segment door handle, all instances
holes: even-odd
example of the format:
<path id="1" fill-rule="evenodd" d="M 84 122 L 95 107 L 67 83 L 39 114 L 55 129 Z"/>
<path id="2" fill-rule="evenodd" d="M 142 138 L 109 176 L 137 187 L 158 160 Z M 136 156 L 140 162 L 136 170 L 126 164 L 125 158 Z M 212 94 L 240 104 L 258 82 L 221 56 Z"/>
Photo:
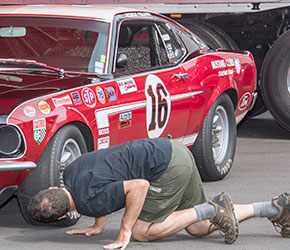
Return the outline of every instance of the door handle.
<path id="1" fill-rule="evenodd" d="M 189 78 L 188 73 L 180 73 L 176 74 L 175 72 L 174 76 L 178 82 L 179 81 L 181 80 L 184 81 L 184 80 Z"/>

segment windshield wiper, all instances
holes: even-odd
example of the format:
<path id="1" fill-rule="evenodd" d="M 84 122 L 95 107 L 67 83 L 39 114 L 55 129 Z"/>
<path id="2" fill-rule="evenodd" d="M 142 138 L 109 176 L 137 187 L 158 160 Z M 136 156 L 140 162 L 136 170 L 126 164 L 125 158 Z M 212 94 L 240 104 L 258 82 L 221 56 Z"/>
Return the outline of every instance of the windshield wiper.
<path id="1" fill-rule="evenodd" d="M 65 72 L 63 69 L 47 65 L 48 64 L 41 63 L 34 60 L 20 59 L 1 58 L 0 59 L 0 66 L 18 66 L 31 68 L 46 69 L 54 71 L 58 73 L 60 75 L 58 76 L 62 78 L 65 76 Z"/>

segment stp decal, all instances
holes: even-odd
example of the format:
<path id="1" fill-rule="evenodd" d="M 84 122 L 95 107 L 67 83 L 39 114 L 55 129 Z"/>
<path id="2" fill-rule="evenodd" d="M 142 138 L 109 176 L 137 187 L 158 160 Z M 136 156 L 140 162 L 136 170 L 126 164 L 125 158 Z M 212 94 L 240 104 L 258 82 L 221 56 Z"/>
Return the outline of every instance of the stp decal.
<path id="1" fill-rule="evenodd" d="M 51 111 L 50 105 L 45 101 L 40 101 L 38 104 L 38 108 L 41 113 L 44 114 L 49 114 Z"/>
<path id="2" fill-rule="evenodd" d="M 64 105 L 68 105 L 72 104 L 72 101 L 69 95 L 66 95 L 66 96 L 59 98 L 52 98 L 52 100 L 56 108 Z"/>
<path id="3" fill-rule="evenodd" d="M 90 108 L 94 108 L 95 107 L 97 102 L 96 100 L 96 96 L 94 92 L 95 91 L 93 91 L 89 88 L 83 88 L 81 93 L 82 97 L 82 99 L 85 105 Z"/>
<path id="4" fill-rule="evenodd" d="M 238 105 L 239 110 L 243 111 L 244 110 L 247 108 L 250 103 L 251 98 L 251 94 L 248 92 L 246 92 L 241 98 Z"/>
<path id="5" fill-rule="evenodd" d="M 96 91 L 97 97 L 100 102 L 100 103 L 105 104 L 106 102 L 105 96 L 104 92 L 101 87 L 97 86 L 96 89 Z"/>
<path id="6" fill-rule="evenodd" d="M 166 127 L 170 116 L 171 108 L 171 102 L 170 95 L 163 82 L 158 76 L 154 75 L 148 75 L 146 79 L 145 85 L 146 107 L 146 121 L 147 133 L 149 138 L 154 138 L 158 137 L 162 134 Z"/>
<path id="7" fill-rule="evenodd" d="M 128 79 L 119 81 L 117 81 L 118 86 L 122 95 L 124 94 L 133 93 L 131 92 L 136 92 L 137 90 L 137 86 L 133 78 Z"/>
<path id="8" fill-rule="evenodd" d="M 39 145 L 42 142 L 45 137 L 46 133 L 46 122 L 45 118 L 40 118 L 42 119 L 33 120 L 33 133 L 34 139 Z"/>

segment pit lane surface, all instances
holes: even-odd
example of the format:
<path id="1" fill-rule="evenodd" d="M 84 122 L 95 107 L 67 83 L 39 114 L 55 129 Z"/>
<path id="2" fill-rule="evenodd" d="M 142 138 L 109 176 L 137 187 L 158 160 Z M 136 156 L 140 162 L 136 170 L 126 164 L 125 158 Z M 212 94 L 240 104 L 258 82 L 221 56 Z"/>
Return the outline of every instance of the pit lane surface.
<path id="1" fill-rule="evenodd" d="M 225 191 L 229 193 L 235 203 L 243 203 L 268 200 L 272 197 L 290 189 L 289 181 L 290 171 L 290 134 L 277 125 L 268 112 L 255 118 L 246 120 L 239 127 L 236 154 L 233 168 L 226 178 L 220 182 L 204 183 L 206 195 L 210 197 L 220 192 Z M 113 242 L 117 237 L 121 218 L 123 211 L 118 212 L 108 217 L 108 224 L 102 235 L 87 237 L 80 235 L 70 236 L 65 234 L 66 230 L 90 225 L 94 222 L 92 218 L 84 217 L 75 226 L 68 228 L 45 226 L 32 226 L 27 224 L 21 216 L 15 200 L 0 211 L 0 248 L 4 250 L 32 250 L 83 249 L 102 249 L 102 245 Z M 227 246 L 217 231 L 209 236 L 200 239 L 191 237 L 183 231 L 166 239 L 149 243 L 141 243 L 132 241 L 127 249 L 148 249 L 165 250 L 210 249 L 221 250 L 226 248 L 236 250 L 270 250 L 289 249 L 290 239 L 281 238 L 272 225 L 267 219 L 256 218 L 240 224 L 240 236 L 235 244 Z"/>

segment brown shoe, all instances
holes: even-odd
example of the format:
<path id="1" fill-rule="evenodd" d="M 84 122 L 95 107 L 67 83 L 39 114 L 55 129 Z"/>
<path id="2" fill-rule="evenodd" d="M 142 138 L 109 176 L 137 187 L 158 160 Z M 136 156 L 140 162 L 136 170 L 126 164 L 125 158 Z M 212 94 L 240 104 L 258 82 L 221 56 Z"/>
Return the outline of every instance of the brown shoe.
<path id="1" fill-rule="evenodd" d="M 216 196 L 208 202 L 211 204 L 215 207 L 216 212 L 216 216 L 212 217 L 210 221 L 222 232 L 225 233 L 225 242 L 229 244 L 231 244 L 235 242 L 238 236 L 239 231 L 238 228 L 238 222 L 235 216 L 233 204 L 228 194 L 227 194 L 223 192 L 219 195 Z"/>
<path id="2" fill-rule="evenodd" d="M 278 232 L 283 236 L 281 237 L 290 238 L 290 192 L 286 192 L 277 197 L 274 197 L 272 200 L 273 205 L 279 210 L 279 213 L 277 217 L 271 220 L 277 232 Z"/>

